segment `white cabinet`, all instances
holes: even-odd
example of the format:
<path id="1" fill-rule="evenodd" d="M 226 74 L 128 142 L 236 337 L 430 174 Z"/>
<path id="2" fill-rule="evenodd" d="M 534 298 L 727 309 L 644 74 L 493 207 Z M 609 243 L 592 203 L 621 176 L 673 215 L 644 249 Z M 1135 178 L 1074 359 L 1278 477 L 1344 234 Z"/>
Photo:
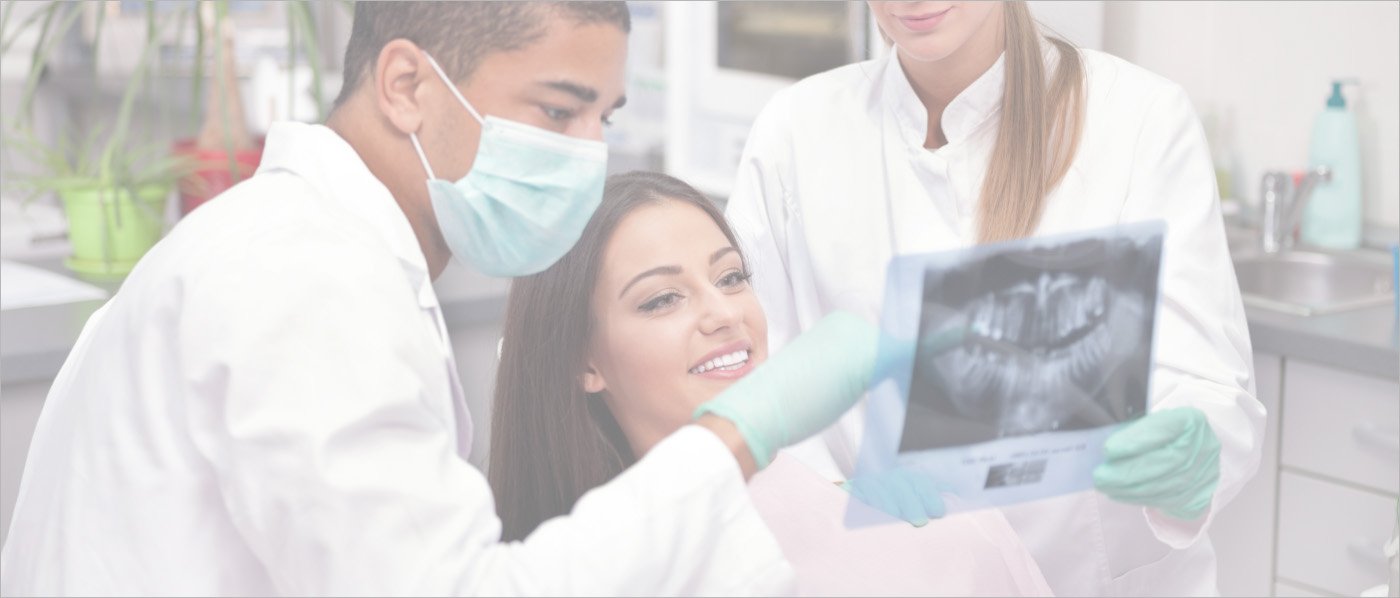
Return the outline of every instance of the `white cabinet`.
<path id="1" fill-rule="evenodd" d="M 1395 524 L 1400 483 L 1400 383 L 1289 359 L 1285 365 L 1281 426 L 1281 469 L 1279 486 L 1276 579 L 1343 595 L 1355 595 L 1386 580 L 1386 567 L 1381 550 Z"/>
<path id="2" fill-rule="evenodd" d="M 1291 359 L 1287 366 L 1284 395 L 1282 460 L 1285 467 L 1300 470 L 1392 494 L 1400 493 L 1400 395 L 1400 388 L 1396 382 L 1354 374 Z"/>
<path id="3" fill-rule="evenodd" d="M 1292 596 L 1355 595 L 1386 580 L 1381 548 L 1395 524 L 1400 483 L 1400 381 L 1378 378 L 1273 355 L 1255 354 L 1257 396 L 1269 412 L 1259 472 L 1232 503 L 1218 515 L 1210 533 L 1219 555 L 1219 587 L 1224 596 Z"/>
<path id="4" fill-rule="evenodd" d="M 1218 556 L 1218 584 L 1222 596 L 1268 596 L 1274 584 L 1273 557 L 1275 534 L 1279 432 L 1279 409 L 1283 359 L 1276 355 L 1256 353 L 1254 359 L 1257 397 L 1268 412 L 1260 465 L 1257 473 L 1230 504 L 1218 514 L 1209 532 Z"/>
<path id="5" fill-rule="evenodd" d="M 1390 533 L 1395 519 L 1395 496 L 1322 480 L 1284 469 L 1280 477 L 1277 576 L 1280 581 L 1295 582 L 1343 595 L 1358 596 L 1361 592 L 1386 581 L 1386 563 L 1381 550 Z"/>

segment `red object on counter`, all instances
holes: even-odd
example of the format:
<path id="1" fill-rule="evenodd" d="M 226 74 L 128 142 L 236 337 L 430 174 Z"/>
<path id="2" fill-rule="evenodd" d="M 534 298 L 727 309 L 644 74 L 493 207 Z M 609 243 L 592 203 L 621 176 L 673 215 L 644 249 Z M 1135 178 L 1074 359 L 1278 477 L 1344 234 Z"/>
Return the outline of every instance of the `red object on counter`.
<path id="1" fill-rule="evenodd" d="M 261 161 L 264 139 L 260 137 L 255 141 L 256 147 L 237 152 L 234 157 L 234 169 L 238 172 L 231 172 L 227 153 L 221 149 L 198 149 L 194 138 L 179 140 L 174 143 L 172 151 L 176 156 L 188 156 L 198 164 L 195 171 L 181 180 L 179 185 L 181 216 L 187 215 L 197 207 L 241 181 L 252 176 Z"/>

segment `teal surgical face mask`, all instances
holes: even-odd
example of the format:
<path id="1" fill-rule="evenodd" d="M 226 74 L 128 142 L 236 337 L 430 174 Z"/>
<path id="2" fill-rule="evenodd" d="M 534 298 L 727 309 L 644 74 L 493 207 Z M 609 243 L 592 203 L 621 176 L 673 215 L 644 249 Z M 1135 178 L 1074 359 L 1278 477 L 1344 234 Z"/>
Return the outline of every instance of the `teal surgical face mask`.
<path id="1" fill-rule="evenodd" d="M 525 276 L 545 270 L 573 247 L 600 202 L 606 176 L 607 148 L 603 142 L 574 138 L 524 124 L 491 116 L 483 118 L 468 102 L 435 61 L 427 54 L 428 62 L 462 105 L 482 124 L 481 136 L 474 163 L 467 175 L 455 182 L 437 179 L 415 134 L 409 136 L 428 176 L 428 190 L 441 233 L 454 256 L 468 262 L 485 274 L 501 277 Z"/>

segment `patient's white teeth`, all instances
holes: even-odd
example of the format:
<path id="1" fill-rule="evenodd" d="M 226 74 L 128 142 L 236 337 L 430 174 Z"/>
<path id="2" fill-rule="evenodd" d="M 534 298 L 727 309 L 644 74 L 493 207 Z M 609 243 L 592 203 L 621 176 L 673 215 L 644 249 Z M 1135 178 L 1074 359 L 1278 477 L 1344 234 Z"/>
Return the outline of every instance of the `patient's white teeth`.
<path id="1" fill-rule="evenodd" d="M 738 369 L 749 360 L 749 351 L 745 349 L 711 359 L 702 364 L 691 369 L 689 373 L 698 374 L 702 374 L 715 369 L 734 370 Z"/>

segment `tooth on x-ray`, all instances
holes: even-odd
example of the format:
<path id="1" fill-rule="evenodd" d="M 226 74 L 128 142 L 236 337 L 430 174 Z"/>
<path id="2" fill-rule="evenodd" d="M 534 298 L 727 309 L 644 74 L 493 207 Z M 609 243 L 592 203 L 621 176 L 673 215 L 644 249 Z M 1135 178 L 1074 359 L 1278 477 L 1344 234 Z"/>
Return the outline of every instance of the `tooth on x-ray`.
<path id="1" fill-rule="evenodd" d="M 925 273 L 919 332 L 921 340 L 959 327 L 965 331 L 958 346 L 928 352 L 924 341 L 916 355 L 910 387 L 909 412 L 900 450 L 918 450 L 982 440 L 1105 426 L 1138 414 L 1126 401 L 1145 392 L 1160 246 L 1132 239 L 1103 237 L 1086 239 L 1058 247 L 1035 247 L 988 254 L 948 268 L 946 263 Z M 962 425 L 919 426 L 930 418 L 957 419 Z"/>
<path id="2" fill-rule="evenodd" d="M 952 251 L 895 256 L 889 265 L 881 316 L 881 354 L 886 370 L 873 386 L 865 406 L 865 426 L 853 475 L 874 476 L 897 470 L 904 476 L 925 476 L 940 487 L 948 513 L 1011 505 L 1093 488 L 1093 469 L 1102 462 L 1104 441 L 1122 424 L 1147 412 L 1154 326 L 1165 225 L 1157 221 L 1122 224 L 1109 228 L 980 245 Z M 852 527 L 886 524 L 889 518 L 871 517 L 853 506 L 845 523 Z"/>

